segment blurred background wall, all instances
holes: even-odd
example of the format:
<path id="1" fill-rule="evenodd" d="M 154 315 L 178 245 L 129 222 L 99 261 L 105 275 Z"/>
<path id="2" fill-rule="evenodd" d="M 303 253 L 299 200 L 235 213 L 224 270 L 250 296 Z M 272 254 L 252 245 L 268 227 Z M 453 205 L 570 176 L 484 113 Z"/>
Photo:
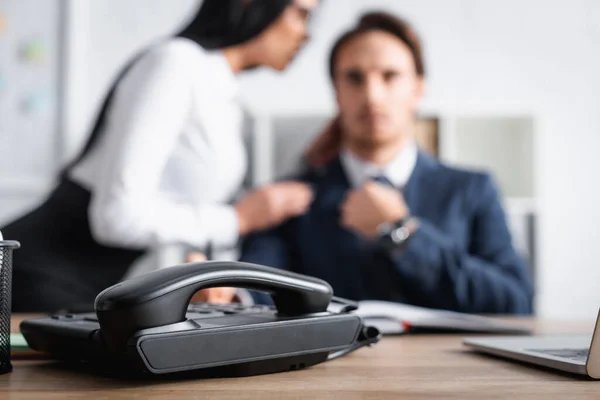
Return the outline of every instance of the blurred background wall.
<path id="1" fill-rule="evenodd" d="M 394 12 L 412 22 L 423 38 L 428 69 L 427 92 L 421 115 L 427 131 L 435 135 L 435 154 L 453 164 L 490 169 L 500 184 L 517 247 L 531 260 L 536 282 L 536 311 L 540 316 L 568 318 L 594 317 L 600 306 L 600 228 L 600 190 L 595 173 L 600 170 L 600 39 L 600 1 L 594 0 L 326 0 L 313 21 L 313 39 L 289 70 L 280 74 L 264 71 L 247 74 L 241 79 L 242 91 L 248 107 L 253 159 L 252 177 L 255 184 L 271 180 L 282 167 L 277 152 L 290 151 L 297 156 L 305 143 L 336 110 L 326 69 L 326 59 L 333 40 L 365 10 L 380 9 Z M 0 0 L 0 225 L 43 199 L 61 165 L 76 153 L 85 138 L 101 98 L 120 67 L 141 47 L 177 29 L 200 2 L 194 0 Z"/>

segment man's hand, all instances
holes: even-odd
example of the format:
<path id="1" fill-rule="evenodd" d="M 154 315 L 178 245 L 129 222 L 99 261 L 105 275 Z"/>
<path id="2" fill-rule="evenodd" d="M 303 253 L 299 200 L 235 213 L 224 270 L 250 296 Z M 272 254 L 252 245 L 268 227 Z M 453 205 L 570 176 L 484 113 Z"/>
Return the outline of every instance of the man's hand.
<path id="1" fill-rule="evenodd" d="M 202 303 L 225 304 L 233 303 L 237 290 L 236 288 L 224 287 L 218 287 L 216 288 L 211 288 L 202 290 L 196 293 L 192 298 L 192 303 Z M 186 258 L 186 263 L 197 262 L 204 262 L 208 260 L 205 255 L 201 253 L 191 253 Z"/>
<path id="2" fill-rule="evenodd" d="M 235 206 L 239 221 L 239 229 L 241 235 L 270 228 L 280 224 L 289 219 L 305 213 L 308 209 L 313 199 L 313 194 L 311 188 L 307 184 L 296 182 L 283 182 L 268 185 L 251 192 L 238 202 Z"/>
<path id="3" fill-rule="evenodd" d="M 355 231 L 367 238 L 374 238 L 377 234 L 377 228 L 384 223 L 393 223 L 409 215 L 409 211 L 403 197 L 399 191 L 382 185 L 375 182 L 367 182 L 363 187 L 357 190 L 350 192 L 342 206 L 342 226 Z"/>

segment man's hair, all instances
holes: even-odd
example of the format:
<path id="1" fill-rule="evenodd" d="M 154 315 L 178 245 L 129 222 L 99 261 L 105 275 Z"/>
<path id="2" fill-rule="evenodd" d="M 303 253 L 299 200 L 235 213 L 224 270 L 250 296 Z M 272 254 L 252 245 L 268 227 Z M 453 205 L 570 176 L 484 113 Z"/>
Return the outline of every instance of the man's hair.
<path id="1" fill-rule="evenodd" d="M 354 39 L 366 33 L 377 31 L 388 33 L 396 37 L 406 45 L 407 45 L 414 59 L 417 74 L 421 77 L 425 77 L 425 67 L 422 52 L 422 47 L 421 40 L 412 26 L 407 22 L 400 18 L 385 12 L 370 12 L 363 15 L 356 26 L 341 36 L 335 43 L 331 51 L 329 61 L 329 70 L 332 80 L 335 80 L 335 76 L 337 61 L 340 52 L 344 46 Z"/>
<path id="2" fill-rule="evenodd" d="M 356 26 L 347 32 L 338 39 L 331 50 L 329 61 L 329 68 L 331 79 L 335 80 L 336 67 L 340 51 L 352 40 L 364 34 L 375 31 L 389 33 L 405 44 L 409 48 L 414 59 L 416 72 L 420 77 L 424 77 L 426 72 L 422 52 L 422 44 L 417 34 L 411 25 L 405 21 L 388 13 L 382 12 L 370 12 L 363 15 Z M 340 152 L 343 135 L 339 115 L 325 129 L 311 144 L 305 154 L 305 160 L 310 167 L 320 167 L 331 161 Z"/>

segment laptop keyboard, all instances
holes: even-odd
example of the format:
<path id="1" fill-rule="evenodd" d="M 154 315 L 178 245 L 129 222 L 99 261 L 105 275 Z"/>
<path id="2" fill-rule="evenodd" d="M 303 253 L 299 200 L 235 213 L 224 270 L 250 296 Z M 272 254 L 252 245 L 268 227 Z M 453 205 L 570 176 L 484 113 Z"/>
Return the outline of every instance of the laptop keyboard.
<path id="1" fill-rule="evenodd" d="M 588 357 L 589 353 L 589 349 L 533 349 L 527 351 L 535 352 L 556 357 L 564 358 L 579 362 L 587 362 Z"/>

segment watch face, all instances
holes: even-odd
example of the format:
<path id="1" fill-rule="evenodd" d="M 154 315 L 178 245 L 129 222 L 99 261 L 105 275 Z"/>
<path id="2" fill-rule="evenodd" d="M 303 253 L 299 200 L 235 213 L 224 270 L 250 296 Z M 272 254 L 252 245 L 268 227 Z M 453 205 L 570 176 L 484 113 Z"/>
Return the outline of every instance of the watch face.
<path id="1" fill-rule="evenodd" d="M 393 230 L 391 233 L 391 238 L 394 243 L 399 244 L 403 242 L 409 237 L 410 233 L 409 229 L 407 227 L 403 226 Z"/>

